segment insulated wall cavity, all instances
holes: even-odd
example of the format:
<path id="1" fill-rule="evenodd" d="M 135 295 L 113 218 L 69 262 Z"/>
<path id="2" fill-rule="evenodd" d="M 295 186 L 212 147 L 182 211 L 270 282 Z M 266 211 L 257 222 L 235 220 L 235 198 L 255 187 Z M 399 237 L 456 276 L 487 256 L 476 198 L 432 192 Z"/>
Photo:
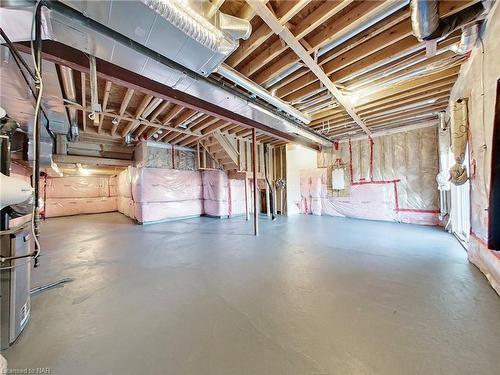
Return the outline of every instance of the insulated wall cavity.
<path id="1" fill-rule="evenodd" d="M 131 171 L 132 198 L 135 204 L 135 219 L 141 223 L 145 223 L 189 217 L 198 216 L 203 215 L 203 194 L 201 177 L 199 171 L 191 171 L 157 168 L 136 168 Z"/>
<path id="2" fill-rule="evenodd" d="M 42 196 L 45 202 L 44 207 L 44 216 L 48 218 L 53 217 L 87 214 L 110 212 L 117 211 L 117 206 L 116 189 L 114 189 L 115 181 L 110 181 L 110 177 L 90 176 L 70 176 L 66 177 L 48 178 L 44 179 L 44 187 Z"/>
<path id="3" fill-rule="evenodd" d="M 156 142 L 143 141 L 136 146 L 135 153 L 136 166 L 141 167 L 165 169 L 171 169 L 195 171 L 197 170 L 196 159 L 196 154 L 195 150 L 190 149 L 183 147 L 174 146 L 169 144 Z"/>
<path id="4" fill-rule="evenodd" d="M 247 206 L 245 192 L 245 179 L 230 179 L 225 171 L 219 170 L 202 170 L 203 190 L 203 201 L 205 214 L 216 217 L 224 217 L 242 215 L 246 213 Z M 250 186 L 247 186 L 247 194 L 251 194 Z M 248 204 L 251 205 L 252 200 L 248 197 Z"/>
<path id="5" fill-rule="evenodd" d="M 118 186 L 118 210 L 125 215 L 143 224 L 203 215 L 203 192 L 200 172 L 196 171 L 181 170 L 162 168 L 130 167 L 117 176 Z"/>
<path id="6" fill-rule="evenodd" d="M 92 198 L 109 196 L 109 177 L 80 176 L 70 177 L 48 178 L 46 184 L 46 198 Z"/>
<path id="7" fill-rule="evenodd" d="M 438 172 L 437 126 L 397 133 L 378 137 L 354 140 L 340 143 L 330 149 L 322 151 L 318 156 L 319 171 L 303 170 L 300 177 L 309 181 L 309 186 L 301 185 L 301 212 L 306 213 L 321 214 L 377 220 L 396 221 L 408 223 L 435 225 L 439 225 L 439 194 L 437 189 L 436 176 Z M 347 185 L 343 191 L 333 190 L 330 176 L 334 168 L 343 168 L 346 175 Z M 313 187 L 320 183 L 322 183 L 320 205 L 317 198 L 318 189 Z"/>
<path id="8" fill-rule="evenodd" d="M 95 198 L 47 198 L 45 205 L 45 217 L 54 217 L 75 215 L 84 214 L 93 214 L 97 213 L 112 212 L 117 210 L 117 197 L 99 197 Z"/>
<path id="9" fill-rule="evenodd" d="M 229 184 L 229 180 L 227 174 L 221 170 L 202 170 L 204 207 L 205 213 L 210 216 L 221 217 L 230 215 L 230 201 L 228 200 Z"/>
<path id="10" fill-rule="evenodd" d="M 500 60 L 497 55 L 500 48 L 500 9 L 499 2 L 496 2 L 482 26 L 482 43 L 474 48 L 468 62 L 461 69 L 460 75 L 452 91 L 451 100 L 456 100 L 460 98 L 467 98 L 469 133 L 468 143 L 470 179 L 471 215 L 471 224 L 467 255 L 470 261 L 478 267 L 485 275 L 496 292 L 500 295 L 500 249 L 488 248 L 489 227 L 488 209 L 490 205 L 489 198 L 492 164 L 493 135 L 495 120 L 495 107 L 497 95 L 497 85 L 500 78 Z M 452 205 L 451 210 L 455 209 Z"/>

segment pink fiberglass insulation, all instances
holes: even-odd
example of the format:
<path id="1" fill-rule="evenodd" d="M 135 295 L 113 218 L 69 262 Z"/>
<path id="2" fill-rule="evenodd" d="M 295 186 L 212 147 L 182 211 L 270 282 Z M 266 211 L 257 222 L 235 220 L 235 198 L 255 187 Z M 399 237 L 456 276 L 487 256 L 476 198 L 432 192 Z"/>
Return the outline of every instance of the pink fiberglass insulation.
<path id="1" fill-rule="evenodd" d="M 245 214 L 245 191 L 244 180 L 229 180 L 227 174 L 223 171 L 213 170 L 200 172 L 162 168 L 130 167 L 117 176 L 118 210 L 122 213 L 142 223 L 148 223 L 197 216 L 207 213 L 212 216 L 227 216 Z"/>
<path id="2" fill-rule="evenodd" d="M 135 204 L 133 200 L 131 198 L 118 196 L 117 199 L 117 209 L 118 211 L 126 216 L 130 217 L 131 219 L 135 219 Z"/>
<path id="3" fill-rule="evenodd" d="M 31 170 L 23 166 L 13 162 L 11 165 L 10 175 L 13 176 L 20 178 L 27 182 L 31 182 Z"/>
<path id="4" fill-rule="evenodd" d="M 109 196 L 118 196 L 117 181 L 117 177 L 113 176 L 114 177 L 109 177 Z"/>
<path id="5" fill-rule="evenodd" d="M 46 191 L 45 193 L 47 198 L 86 198 L 109 197 L 108 177 L 82 176 L 75 176 L 73 177 L 48 178 L 46 184 Z"/>
<path id="6" fill-rule="evenodd" d="M 136 168 L 132 174 L 132 195 L 135 202 L 145 203 L 158 202 L 169 202 L 174 201 L 176 202 L 202 199 L 203 195 L 201 174 L 195 171 L 153 168 Z"/>
<path id="7" fill-rule="evenodd" d="M 434 225 L 439 224 L 439 196 L 435 177 L 439 173 L 437 155 L 437 127 L 430 127 L 376 137 L 342 142 L 331 148 L 323 150 L 318 156 L 318 165 L 323 171 L 321 193 L 321 213 L 326 214 L 378 220 L 385 220 L 419 224 Z M 310 179 L 307 187 L 301 187 L 303 202 L 302 212 L 307 208 L 307 212 L 318 214 L 319 204 L 315 199 L 320 191 L 315 181 L 316 175 L 304 175 Z M 332 168 L 344 168 L 346 186 L 343 190 L 332 190 Z"/>
<path id="8" fill-rule="evenodd" d="M 318 169 L 313 169 L 301 170 L 300 177 L 301 203 L 300 211 L 303 213 L 318 215 L 322 215 L 322 202 L 321 198 L 326 196 L 327 191 L 326 186 L 326 174 L 324 169 Z M 340 216 L 333 213 L 331 214 L 335 216 Z"/>
<path id="9" fill-rule="evenodd" d="M 227 201 L 228 183 L 228 179 L 227 175 L 224 171 L 220 170 L 202 170 L 203 194 L 204 199 L 219 201 Z"/>
<path id="10" fill-rule="evenodd" d="M 492 165 L 494 132 L 496 124 L 495 117 L 495 105 L 497 98 L 497 84 L 500 68 L 500 60 L 498 56 L 500 28 L 500 2 L 496 1 L 481 28 L 481 43 L 475 46 L 467 63 L 463 65 L 460 74 L 449 98 L 454 101 L 460 98 L 467 98 L 469 131 L 468 136 L 469 169 L 471 209 L 470 234 L 467 254 L 470 261 L 484 273 L 493 288 L 500 296 L 500 249 L 488 248 L 489 228 L 489 215 L 492 174 L 495 166 Z"/>
<path id="11" fill-rule="evenodd" d="M 218 217 L 232 216 L 245 214 L 246 210 L 245 199 L 245 180 L 239 179 L 229 179 L 225 171 L 218 170 L 207 170 L 202 172 L 203 187 L 204 211 L 206 215 Z"/>
<path id="12" fill-rule="evenodd" d="M 467 253 L 468 255 L 468 259 L 481 270 L 497 293 L 500 294 L 500 252 L 488 248 L 486 241 L 472 232 L 469 240 Z"/>
<path id="13" fill-rule="evenodd" d="M 118 204 L 117 210 L 142 224 L 203 215 L 202 185 L 201 174 L 197 171 L 190 171 L 161 168 L 130 167 L 125 171 L 119 174 L 117 178 Z"/>
<path id="14" fill-rule="evenodd" d="M 392 184 L 365 184 L 361 185 L 355 185 L 351 187 L 351 197 L 328 197 L 322 198 L 322 213 L 328 215 L 349 217 L 373 220 L 378 220 L 397 221 L 397 214 L 395 210 L 394 189 Z"/>
<path id="15" fill-rule="evenodd" d="M 131 186 L 131 175 L 132 171 L 136 168 L 130 167 L 128 167 L 128 168 L 119 173 L 116 178 L 117 186 L 117 190 L 118 196 L 123 197 L 128 197 L 128 198 L 132 197 Z"/>
<path id="16" fill-rule="evenodd" d="M 430 225 L 438 226 L 442 224 L 438 216 L 435 212 L 417 212 L 417 213 L 409 211 L 408 212 L 403 210 L 397 213 L 399 222 L 411 224 Z"/>
<path id="17" fill-rule="evenodd" d="M 348 194 L 344 196 L 334 196 L 334 193 L 328 191 L 327 178 L 327 168 L 301 170 L 300 182 L 301 198 L 300 211 L 305 214 L 339 216 L 373 220 L 380 220 L 429 225 L 438 225 L 439 221 L 434 210 L 416 209 L 409 209 L 400 207 L 398 193 L 399 180 L 389 181 L 371 181 L 353 182 L 349 188 Z"/>
<path id="18" fill-rule="evenodd" d="M 170 201 L 171 202 L 150 202 L 134 203 L 134 208 L 133 215 L 138 222 L 144 224 L 190 217 L 200 216 L 203 212 L 203 199 L 198 199 L 196 200 Z"/>
<path id="19" fill-rule="evenodd" d="M 68 215 L 88 214 L 117 211 L 117 197 L 99 197 L 97 198 L 56 198 L 58 199 L 48 198 L 46 201 L 45 216 L 47 217 L 70 216 Z"/>
<path id="20" fill-rule="evenodd" d="M 228 176 L 224 171 L 218 170 L 204 170 L 202 173 L 203 188 L 204 210 L 205 214 L 212 216 L 226 216 L 231 215 L 230 202 L 228 198 L 229 186 Z"/>

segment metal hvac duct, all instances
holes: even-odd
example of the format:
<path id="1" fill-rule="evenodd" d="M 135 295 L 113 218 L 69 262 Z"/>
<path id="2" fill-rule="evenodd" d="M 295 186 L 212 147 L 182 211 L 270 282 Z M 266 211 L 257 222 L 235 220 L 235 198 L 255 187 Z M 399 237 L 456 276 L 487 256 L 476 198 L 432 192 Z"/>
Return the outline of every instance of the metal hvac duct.
<path id="1" fill-rule="evenodd" d="M 236 17 L 219 12 L 218 15 L 218 26 L 221 31 L 226 33 L 230 35 L 232 39 L 236 40 L 241 39 L 246 40 L 251 36 L 252 28 L 250 22 Z"/>
<path id="2" fill-rule="evenodd" d="M 179 31 L 141 2 L 116 2 L 104 1 L 99 2 L 85 1 L 63 3 L 44 0 L 42 11 L 43 38 L 61 43 L 170 87 L 236 113 L 273 129 L 306 139 L 324 146 L 332 145 L 330 139 L 288 118 L 278 111 L 269 110 L 265 106 L 253 105 L 252 99 L 213 79 L 204 77 L 200 68 L 221 65 L 214 62 L 217 56 L 210 52 L 210 56 L 215 58 L 205 62 L 207 48 L 200 45 L 186 35 L 182 35 Z M 10 13 L 4 29 L 7 33 L 15 30 L 18 23 L 30 25 L 32 14 L 19 9 Z M 169 58 L 172 53 L 180 52 L 177 45 L 181 43 L 186 43 L 182 50 L 190 60 L 185 65 Z M 28 35 L 19 38 L 15 41 L 30 40 Z M 0 8 L 0 16 L 3 16 L 4 8 Z M 176 45 L 171 44 L 171 40 L 178 41 Z M 135 14 L 132 19 L 129 14 Z"/>
<path id="3" fill-rule="evenodd" d="M 216 69 L 219 74 L 247 90 L 281 110 L 291 115 L 301 121 L 307 124 L 311 122 L 311 118 L 279 98 L 274 96 L 269 92 L 234 69 L 225 64 L 222 64 Z"/>
<path id="4" fill-rule="evenodd" d="M 60 66 L 60 76 L 64 92 L 64 95 L 66 99 L 73 103 L 76 103 L 76 91 L 73 73 L 72 69 L 65 66 Z M 77 140 L 79 135 L 79 130 L 77 120 L 77 113 L 75 108 L 69 107 L 66 109 L 68 114 L 69 120 L 69 130 L 67 134 L 68 140 L 73 142 Z"/>
<path id="5" fill-rule="evenodd" d="M 465 9 L 441 20 L 439 16 L 439 0 L 411 0 L 410 5 L 410 12 L 413 32 L 419 41 L 430 40 L 446 36 L 455 30 L 466 25 L 482 16 L 484 16 L 488 8 L 481 2 L 476 3 Z"/>
<path id="6" fill-rule="evenodd" d="M 140 0 L 188 36 L 217 53 L 228 55 L 238 47 L 237 39 L 248 39 L 251 34 L 252 28 L 249 21 L 225 14 L 217 10 L 212 4 L 208 4 L 208 12 L 205 1 L 188 3 L 177 0 L 164 1 L 160 0 Z M 267 91 L 227 65 L 222 64 L 214 68 L 217 72 L 229 80 L 249 91 L 256 96 L 305 123 L 309 123 L 310 119 L 292 106 L 274 97 Z M 214 18 L 213 24 L 209 21 Z"/>
<path id="7" fill-rule="evenodd" d="M 410 12 L 413 32 L 419 41 L 425 40 L 431 37 L 435 31 L 439 28 L 439 23 L 438 0 L 412 0 L 410 3 Z M 434 37 L 430 38 L 434 40 Z"/>
<path id="8" fill-rule="evenodd" d="M 460 42 L 458 44 L 451 47 L 451 50 L 458 54 L 462 55 L 465 54 L 473 49 L 479 39 L 479 25 L 476 23 L 472 24 L 472 25 L 465 27 L 462 31 Z"/>
<path id="9" fill-rule="evenodd" d="M 210 19 L 205 18 L 209 11 L 208 0 L 201 1 L 193 0 L 167 0 L 114 1 L 108 0 L 97 1 L 85 0 L 78 1 L 60 0 L 63 4 L 76 10 L 85 16 L 111 29 L 193 71 L 204 76 L 210 75 L 223 60 L 239 46 L 238 37 L 245 37 L 251 33 L 251 26 L 249 21 L 234 17 L 230 19 L 223 16 L 219 10 L 212 11 L 215 15 Z M 88 44 L 93 41 L 80 33 L 78 43 Z M 59 31 L 67 26 L 59 24 L 52 28 L 53 33 Z M 60 2 L 43 1 L 47 6 L 54 8 Z M 75 34 L 74 30 L 67 30 Z"/>
<path id="10" fill-rule="evenodd" d="M 159 0 L 140 0 L 145 4 L 187 36 L 216 53 L 220 53 L 227 55 L 238 47 L 237 37 L 248 37 L 251 32 L 251 26 L 249 21 L 229 16 L 226 17 L 222 16 L 217 17 L 222 24 L 224 25 L 225 29 L 219 29 L 205 18 L 203 13 L 198 12 L 187 1 L 171 0 L 167 1 Z M 224 31 L 231 35 L 231 39 L 225 36 Z M 222 13 L 216 11 L 217 16 Z"/>

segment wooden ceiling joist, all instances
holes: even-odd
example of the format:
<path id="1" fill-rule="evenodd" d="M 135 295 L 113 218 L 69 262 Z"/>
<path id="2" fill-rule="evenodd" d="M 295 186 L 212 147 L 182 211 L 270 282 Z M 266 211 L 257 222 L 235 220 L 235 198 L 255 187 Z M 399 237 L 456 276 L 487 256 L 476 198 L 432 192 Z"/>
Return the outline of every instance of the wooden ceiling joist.
<path id="1" fill-rule="evenodd" d="M 140 139 L 141 135 L 145 132 L 148 127 L 147 125 L 143 124 L 141 124 L 136 130 L 134 133 L 134 139 L 136 140 Z M 156 131 L 156 128 L 153 128 L 150 130 L 155 129 Z"/>
<path id="2" fill-rule="evenodd" d="M 154 121 L 164 112 L 166 108 L 170 106 L 170 104 L 168 101 L 164 101 L 154 110 L 149 119 L 150 121 Z"/>
<path id="3" fill-rule="evenodd" d="M 129 88 L 126 92 L 122 101 L 119 111 L 119 116 L 122 117 L 125 113 L 125 112 L 134 93 L 134 90 Z M 111 131 L 111 135 L 114 136 L 116 132 L 119 125 L 120 119 L 117 119 L 117 121 L 112 127 Z"/>
<path id="4" fill-rule="evenodd" d="M 372 93 L 364 99 L 363 103 L 364 102 L 374 101 L 383 98 L 398 94 L 402 92 L 431 84 L 435 81 L 455 76 L 459 73 L 460 67 L 456 66 L 451 68 L 419 77 L 414 78 L 407 81 L 404 81 Z"/>
<path id="5" fill-rule="evenodd" d="M 164 125 L 168 125 L 172 119 L 178 115 L 184 108 L 182 105 L 175 104 L 173 107 L 161 120 L 161 121 Z"/>
<path id="6" fill-rule="evenodd" d="M 457 56 L 448 48 L 460 40 L 461 32 L 458 30 L 437 43 L 436 55 L 428 56 L 425 43 L 420 42 L 413 36 L 408 5 L 395 6 L 384 0 L 312 0 L 270 1 L 264 0 L 232 1 L 216 0 L 211 3 L 225 13 L 251 20 L 253 31 L 248 40 L 243 41 L 225 63 L 301 111 L 308 113 L 312 117 L 310 128 L 331 138 L 356 137 L 364 133 L 394 131 L 397 127 L 422 126 L 436 121 L 436 113 L 446 105 L 452 85 L 456 80 L 461 65 L 469 55 Z M 214 131 L 247 142 L 253 127 L 259 129 L 258 142 L 280 145 L 300 138 L 269 128 L 265 125 L 108 63 L 98 59 L 98 85 L 102 110 L 95 126 L 87 126 L 88 100 L 88 60 L 83 53 L 53 41 L 43 42 L 43 55 L 45 59 L 70 67 L 80 73 L 76 83 L 78 103 L 64 103 L 78 110 L 82 136 L 109 137 L 118 140 L 130 133 L 136 139 L 151 139 L 194 148 L 201 138 L 206 144 Z M 439 12 L 441 19 L 466 8 L 480 0 L 440 0 Z M 21 44 L 18 49 L 29 52 L 27 44 Z M 333 42 L 333 47 L 318 51 Z"/>
<path id="7" fill-rule="evenodd" d="M 383 33 L 387 34 L 387 31 L 406 20 L 409 20 L 409 14 L 408 7 L 405 7 L 397 11 L 365 30 L 323 54 L 318 59 L 319 64 L 323 65 L 357 47 L 363 45 L 367 48 L 365 43 Z"/>
<path id="8" fill-rule="evenodd" d="M 214 117 L 209 117 L 201 121 L 196 124 L 195 124 L 190 128 L 194 131 L 201 131 L 211 125 L 219 121 L 220 120 Z"/>
<path id="9" fill-rule="evenodd" d="M 102 112 L 106 112 L 108 100 L 109 100 L 109 95 L 111 90 L 112 84 L 110 81 L 106 81 L 105 87 L 102 104 Z M 100 115 L 98 126 L 98 133 L 101 133 L 104 117 Z"/>
<path id="10" fill-rule="evenodd" d="M 390 74 L 370 80 L 365 80 L 362 82 L 355 85 L 355 90 L 363 91 L 366 87 L 369 91 L 371 87 L 375 87 L 386 84 L 386 83 L 395 84 L 406 81 L 409 79 L 427 75 L 432 73 L 436 73 L 462 64 L 467 58 L 467 56 L 456 55 L 453 51 L 445 51 L 434 56 L 411 64 L 411 65 Z"/>
<path id="11" fill-rule="evenodd" d="M 160 123 L 156 122 L 151 122 L 147 120 L 138 120 L 132 117 L 126 116 L 121 117 L 116 115 L 116 113 L 112 112 L 99 112 L 98 115 L 100 116 L 104 116 L 109 119 L 117 118 L 121 121 L 129 123 L 135 123 L 140 121 L 140 125 L 144 125 L 145 128 L 150 127 L 155 128 L 161 130 L 165 130 L 172 131 L 176 133 L 180 133 L 200 136 L 201 133 L 194 132 L 188 129 L 186 130 L 178 128 L 171 128 Z M 85 112 L 87 114 L 91 113 L 92 111 L 90 107 L 84 109 L 80 105 L 70 104 L 66 104 L 65 107 L 72 108 L 76 109 L 76 110 Z M 98 134 L 96 129 L 94 133 Z M 119 136 L 122 138 L 125 136 L 121 135 Z M 91 129 L 87 129 L 88 133 Z M 135 127 L 134 130 L 132 133 L 135 132 Z M 103 133 L 102 136 L 106 136 Z"/>
<path id="12" fill-rule="evenodd" d="M 121 134 L 124 138 L 128 133 L 132 133 L 139 124 L 138 120 L 148 105 L 152 100 L 154 95 L 146 94 L 143 98 L 140 105 L 139 106 L 136 111 L 134 116 L 134 120 L 129 122 L 125 128 L 123 130 Z"/>
<path id="13" fill-rule="evenodd" d="M 171 126 L 174 127 L 174 128 L 179 126 L 186 121 L 188 121 L 190 118 L 196 114 L 196 111 L 191 109 L 186 109 L 188 110 L 185 110 L 173 121 Z"/>
<path id="14" fill-rule="evenodd" d="M 179 141 L 179 145 L 185 147 L 198 138 L 193 136 L 188 136 L 188 137 L 180 142 Z"/>
<path id="15" fill-rule="evenodd" d="M 354 23 L 360 23 L 374 14 L 383 3 L 378 1 L 366 1 L 360 3 L 340 17 L 335 17 L 331 23 L 320 32 L 311 33 L 311 37 L 304 37 L 306 44 L 311 47 L 306 49 L 308 54 L 312 53 L 333 40 Z M 266 82 L 300 61 L 296 54 L 292 50 L 283 55 L 275 62 L 270 66 L 253 77 L 254 81 L 260 85 Z M 299 32 L 297 33 L 290 32 L 294 35 L 297 40 L 301 40 L 305 34 Z M 346 7 L 351 2 L 341 1 L 338 5 L 337 9 Z"/>
<path id="16" fill-rule="evenodd" d="M 435 99 L 438 100 L 445 96 L 449 96 L 451 86 L 447 85 L 440 90 L 432 91 L 424 95 L 412 96 L 397 100 L 398 101 L 393 101 L 387 104 L 369 108 L 367 109 L 361 109 L 360 107 L 360 112 L 364 117 L 370 114 L 375 113 L 380 113 L 385 111 L 389 111 L 399 107 L 409 105 L 413 105 L 424 102 L 429 102 Z"/>
<path id="17" fill-rule="evenodd" d="M 353 107 L 346 98 L 330 80 L 324 72 L 290 31 L 286 26 L 281 25 L 269 9 L 260 0 L 247 0 L 249 4 L 253 7 L 258 15 L 272 28 L 274 32 L 282 38 L 287 44 L 300 58 L 306 65 L 318 78 L 328 90 L 345 109 L 357 124 L 369 135 L 370 131 L 366 126 Z"/>
<path id="18" fill-rule="evenodd" d="M 226 63 L 232 67 L 235 67 L 251 54 L 255 50 L 270 37 L 273 35 L 273 32 L 264 22 L 258 29 L 253 32 L 249 39 L 241 43 L 240 48 L 227 59 Z M 300 0 L 296 2 L 290 1 L 283 1 L 280 6 L 276 11 L 276 15 L 280 20 L 280 22 L 285 23 L 287 22 L 300 11 L 303 7 L 307 5 L 308 1 Z M 261 62 L 266 61 L 263 58 Z"/>
<path id="19" fill-rule="evenodd" d="M 326 74 L 330 74 L 366 57 L 375 52 L 401 40 L 411 34 L 411 26 L 409 18 L 364 43 L 357 48 L 351 49 L 342 55 L 321 65 Z M 317 80 L 314 74 L 309 73 L 277 90 L 276 95 L 280 97 L 293 92 Z"/>
<path id="20" fill-rule="evenodd" d="M 320 25 L 326 20 L 350 4 L 351 0 L 344 0 L 342 1 L 328 1 L 317 9 L 297 25 L 293 30 L 294 34 L 299 41 L 306 35 Z M 244 75 L 249 76 L 277 57 L 283 52 L 287 50 L 287 46 L 279 39 L 272 44 L 255 57 L 239 71 Z M 276 74 L 290 66 L 292 64 L 280 58 L 279 66 L 269 67 L 268 69 Z M 291 56 L 293 61 L 297 61 L 296 57 L 289 53 L 285 58 Z M 257 77 L 253 80 L 259 84 L 264 83 Z M 280 19 L 281 24 L 286 24 L 286 20 Z M 265 75 L 266 73 L 259 73 Z M 274 70 L 276 67 L 278 70 Z"/>
<path id="21" fill-rule="evenodd" d="M 388 4 L 384 1 L 379 1 L 376 0 L 372 1 L 367 1 L 355 2 L 355 6 L 347 13 L 342 17 L 335 18 L 318 32 L 311 33 L 310 35 L 305 38 L 310 45 L 316 50 L 325 46 L 337 38 L 342 30 L 352 28 L 372 18 L 384 8 Z"/>
<path id="22" fill-rule="evenodd" d="M 98 70 L 97 74 L 99 79 L 106 80 L 125 88 L 130 88 L 147 95 L 170 102 L 174 105 L 179 105 L 187 109 L 193 109 L 204 114 L 223 120 L 246 127 L 252 127 L 266 131 L 282 139 L 298 143 L 313 149 L 319 149 L 319 145 L 302 137 L 270 127 L 263 123 L 247 117 L 223 107 L 203 100 L 150 79 L 103 60 L 97 59 Z M 80 72 L 89 72 L 89 62 L 84 53 L 73 48 L 57 42 L 46 40 L 42 45 L 42 55 L 45 60 L 58 64 L 62 64 Z M 131 130 L 135 129 L 141 122 L 137 121 L 136 123 L 128 124 L 122 133 L 123 138 Z M 29 45 L 25 43 L 16 43 L 16 47 L 21 51 L 29 53 L 30 49 Z"/>
<path id="23" fill-rule="evenodd" d="M 215 131 L 230 124 L 231 123 L 223 120 L 220 120 L 216 122 L 201 130 L 201 133 L 204 135 L 210 134 Z"/>

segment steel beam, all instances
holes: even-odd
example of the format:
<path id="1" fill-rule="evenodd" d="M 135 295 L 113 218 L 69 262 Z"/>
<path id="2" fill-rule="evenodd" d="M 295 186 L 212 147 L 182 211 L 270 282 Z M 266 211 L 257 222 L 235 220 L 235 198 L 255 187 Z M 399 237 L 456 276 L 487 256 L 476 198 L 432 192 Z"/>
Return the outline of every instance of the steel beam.
<path id="1" fill-rule="evenodd" d="M 101 59 L 97 59 L 97 73 L 98 77 L 124 87 L 140 91 L 168 101 L 221 119 L 247 128 L 255 128 L 284 140 L 297 143 L 316 150 L 320 149 L 319 145 L 301 137 L 272 128 L 264 124 L 233 112 L 229 110 L 147 78 Z M 89 60 L 83 52 L 54 41 L 47 40 L 43 42 L 42 57 L 46 60 L 58 64 L 64 65 L 78 71 L 89 73 Z M 21 52 L 30 53 L 29 43 L 24 42 L 15 44 Z"/>

